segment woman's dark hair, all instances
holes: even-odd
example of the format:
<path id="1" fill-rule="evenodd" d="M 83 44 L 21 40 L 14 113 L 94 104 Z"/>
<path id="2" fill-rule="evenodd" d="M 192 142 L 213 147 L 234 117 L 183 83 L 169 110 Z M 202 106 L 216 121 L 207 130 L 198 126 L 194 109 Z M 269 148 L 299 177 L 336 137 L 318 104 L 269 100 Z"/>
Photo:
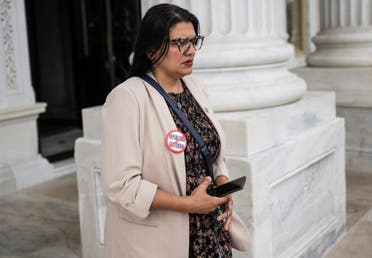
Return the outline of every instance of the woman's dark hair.
<path id="1" fill-rule="evenodd" d="M 134 49 L 134 53 L 133 62 L 129 74 L 131 76 L 139 76 L 144 74 L 151 70 L 156 65 L 157 65 L 168 52 L 169 44 L 164 44 L 165 40 L 169 40 L 169 33 L 171 28 L 180 22 L 192 22 L 196 35 L 199 35 L 199 22 L 195 15 L 194 15 L 187 10 L 175 5 L 167 4 L 160 4 L 150 8 L 146 13 L 141 22 Z"/>

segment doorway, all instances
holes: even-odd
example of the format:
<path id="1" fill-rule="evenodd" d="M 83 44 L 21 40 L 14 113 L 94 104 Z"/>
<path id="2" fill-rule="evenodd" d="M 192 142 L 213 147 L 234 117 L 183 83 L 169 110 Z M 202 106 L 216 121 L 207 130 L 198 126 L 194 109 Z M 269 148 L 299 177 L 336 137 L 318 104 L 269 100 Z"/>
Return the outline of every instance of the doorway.
<path id="1" fill-rule="evenodd" d="M 27 22 L 32 81 L 37 102 L 47 102 L 47 108 L 45 113 L 41 114 L 38 120 L 39 146 L 39 152 L 51 162 L 68 158 L 73 156 L 74 143 L 77 138 L 82 136 L 82 122 L 81 109 L 103 104 L 108 93 L 118 84 L 127 78 L 129 69 L 129 58 L 140 21 L 140 0 L 40 0 L 36 1 L 25 1 Z"/>

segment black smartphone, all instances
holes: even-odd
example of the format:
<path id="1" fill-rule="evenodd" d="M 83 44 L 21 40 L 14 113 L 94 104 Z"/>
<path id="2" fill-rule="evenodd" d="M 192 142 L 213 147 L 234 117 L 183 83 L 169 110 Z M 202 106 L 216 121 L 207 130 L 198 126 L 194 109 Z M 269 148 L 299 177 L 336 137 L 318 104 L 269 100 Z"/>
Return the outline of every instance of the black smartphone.
<path id="1" fill-rule="evenodd" d="M 243 189 L 245 184 L 246 178 L 246 176 L 243 176 L 229 182 L 210 189 L 207 189 L 207 193 L 212 196 L 221 197 L 228 195 L 235 192 Z"/>

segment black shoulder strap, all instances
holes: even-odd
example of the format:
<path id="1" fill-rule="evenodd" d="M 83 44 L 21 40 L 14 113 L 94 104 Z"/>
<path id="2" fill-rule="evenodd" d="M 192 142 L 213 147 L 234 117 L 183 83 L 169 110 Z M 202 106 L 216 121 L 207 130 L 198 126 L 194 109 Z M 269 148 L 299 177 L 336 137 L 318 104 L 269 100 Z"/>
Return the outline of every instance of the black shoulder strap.
<path id="1" fill-rule="evenodd" d="M 214 182 L 213 170 L 213 166 L 211 157 L 208 149 L 206 145 L 194 127 L 182 111 L 178 108 L 176 104 L 173 100 L 156 81 L 149 76 L 147 75 L 143 75 L 139 77 L 148 83 L 158 91 L 163 97 L 167 103 L 173 110 L 176 114 L 183 122 L 189 130 L 197 142 L 200 148 L 200 150 L 203 156 L 206 163 L 209 176 L 211 177 L 213 182 Z"/>

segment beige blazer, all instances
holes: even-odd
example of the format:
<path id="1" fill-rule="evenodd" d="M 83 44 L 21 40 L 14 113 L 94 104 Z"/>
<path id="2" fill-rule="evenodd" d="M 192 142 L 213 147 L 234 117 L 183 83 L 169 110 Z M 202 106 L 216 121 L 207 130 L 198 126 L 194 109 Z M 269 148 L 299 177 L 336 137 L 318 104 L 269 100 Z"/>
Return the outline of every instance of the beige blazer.
<path id="1" fill-rule="evenodd" d="M 177 258 L 188 257 L 189 237 L 189 218 L 187 213 L 164 210 L 149 210 L 157 188 L 171 193 L 184 196 L 186 191 L 186 181 L 184 153 L 175 154 L 167 149 L 165 139 L 168 132 L 177 129 L 166 103 L 161 95 L 151 86 L 139 78 L 133 77 L 113 89 L 107 98 L 102 110 L 102 168 L 103 190 L 107 200 L 107 210 L 105 232 L 105 258 L 123 258 L 127 257 L 142 258 L 162 258 L 171 257 Z M 185 77 L 184 80 L 188 88 L 215 126 L 221 138 L 221 151 L 213 168 L 215 177 L 228 174 L 224 159 L 225 142 L 223 133 L 208 103 L 206 91 L 202 88 L 191 77 Z"/>

